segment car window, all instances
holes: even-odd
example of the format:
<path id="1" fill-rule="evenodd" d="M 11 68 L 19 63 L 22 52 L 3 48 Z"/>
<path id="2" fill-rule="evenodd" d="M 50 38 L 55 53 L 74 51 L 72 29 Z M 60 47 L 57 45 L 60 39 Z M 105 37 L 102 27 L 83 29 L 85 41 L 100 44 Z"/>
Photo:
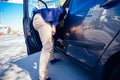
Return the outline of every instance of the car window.
<path id="1" fill-rule="evenodd" d="M 63 5 L 66 0 L 45 0 L 43 1 L 47 4 L 48 8 L 50 8 L 59 7 Z M 28 6 L 29 5 L 28 7 L 29 11 L 29 15 L 31 18 L 32 14 L 32 10 L 37 7 L 38 3 L 38 0 L 29 0 Z M 45 8 L 45 5 L 44 4 L 40 2 L 40 6 L 41 8 Z"/>
<path id="2" fill-rule="evenodd" d="M 99 3 L 100 4 L 101 4 L 106 0 L 71 0 L 70 2 L 69 11 L 71 14 L 78 15 L 85 15 L 87 11 L 89 11 L 90 8 Z"/>

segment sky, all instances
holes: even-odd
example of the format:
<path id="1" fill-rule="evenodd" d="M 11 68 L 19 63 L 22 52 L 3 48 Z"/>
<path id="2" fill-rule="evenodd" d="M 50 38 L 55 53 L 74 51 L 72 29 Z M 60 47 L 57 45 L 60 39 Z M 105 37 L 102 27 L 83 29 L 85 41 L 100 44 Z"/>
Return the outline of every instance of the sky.
<path id="1" fill-rule="evenodd" d="M 13 3 L 9 2 L 11 3 L 4 2 L 0 2 L 0 23 L 6 25 L 6 26 L 10 26 L 13 30 L 16 30 L 23 31 L 23 26 L 22 22 L 23 14 L 23 4 Z"/>

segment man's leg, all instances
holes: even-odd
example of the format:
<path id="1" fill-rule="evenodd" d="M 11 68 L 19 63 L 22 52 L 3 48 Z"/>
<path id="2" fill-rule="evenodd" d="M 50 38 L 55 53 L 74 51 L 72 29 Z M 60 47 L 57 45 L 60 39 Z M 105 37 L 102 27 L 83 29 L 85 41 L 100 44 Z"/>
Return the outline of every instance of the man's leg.
<path id="1" fill-rule="evenodd" d="M 52 39 L 51 26 L 49 25 L 44 24 L 42 27 L 38 28 L 38 30 L 42 43 L 43 47 L 41 52 L 40 61 L 40 69 L 39 73 L 40 71 L 40 76 L 41 78 L 39 79 L 44 80 L 48 77 L 48 63 L 50 56 L 53 51 L 53 44 Z"/>
<path id="2" fill-rule="evenodd" d="M 38 32 L 40 36 L 43 47 L 41 52 L 39 66 L 40 64 L 39 69 L 40 80 L 45 80 L 48 76 L 48 63 L 50 56 L 53 51 L 53 47 L 52 34 L 51 25 L 50 24 L 45 22 L 42 18 L 40 14 L 39 14 L 35 15 L 35 16 L 33 20 L 33 24 L 35 27 L 35 28 Z"/>

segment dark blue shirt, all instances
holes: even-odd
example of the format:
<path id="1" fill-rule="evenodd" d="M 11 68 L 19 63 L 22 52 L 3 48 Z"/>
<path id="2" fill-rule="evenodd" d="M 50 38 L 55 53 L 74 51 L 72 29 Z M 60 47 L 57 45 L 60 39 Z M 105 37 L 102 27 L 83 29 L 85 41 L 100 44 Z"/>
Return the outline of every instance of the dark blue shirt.
<path id="1" fill-rule="evenodd" d="M 33 17 L 36 13 L 40 13 L 43 18 L 46 22 L 50 22 L 51 24 L 56 26 L 58 24 L 58 20 L 61 13 L 62 15 L 63 11 L 62 8 L 43 8 L 41 9 L 34 9 L 33 12 Z"/>

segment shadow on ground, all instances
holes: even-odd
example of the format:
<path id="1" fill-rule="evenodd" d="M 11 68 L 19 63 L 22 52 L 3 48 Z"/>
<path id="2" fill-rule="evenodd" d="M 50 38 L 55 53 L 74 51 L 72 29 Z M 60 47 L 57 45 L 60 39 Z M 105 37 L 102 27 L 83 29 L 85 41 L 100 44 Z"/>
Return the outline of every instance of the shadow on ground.
<path id="1" fill-rule="evenodd" d="M 61 59 L 61 61 L 53 65 L 49 64 L 49 76 L 50 76 L 52 80 L 95 80 L 89 71 L 85 70 L 84 68 L 77 64 L 69 57 L 61 53 L 60 55 L 60 53 L 56 53 L 55 55 L 56 57 L 60 57 Z M 2 75 L 0 80 L 38 80 L 38 69 L 39 71 L 38 67 L 39 59 L 40 54 L 38 53 L 36 53 L 34 54 L 19 60 L 12 63 L 10 64 L 13 66 L 9 66 L 5 72 L 4 70 L 4 73 Z"/>

